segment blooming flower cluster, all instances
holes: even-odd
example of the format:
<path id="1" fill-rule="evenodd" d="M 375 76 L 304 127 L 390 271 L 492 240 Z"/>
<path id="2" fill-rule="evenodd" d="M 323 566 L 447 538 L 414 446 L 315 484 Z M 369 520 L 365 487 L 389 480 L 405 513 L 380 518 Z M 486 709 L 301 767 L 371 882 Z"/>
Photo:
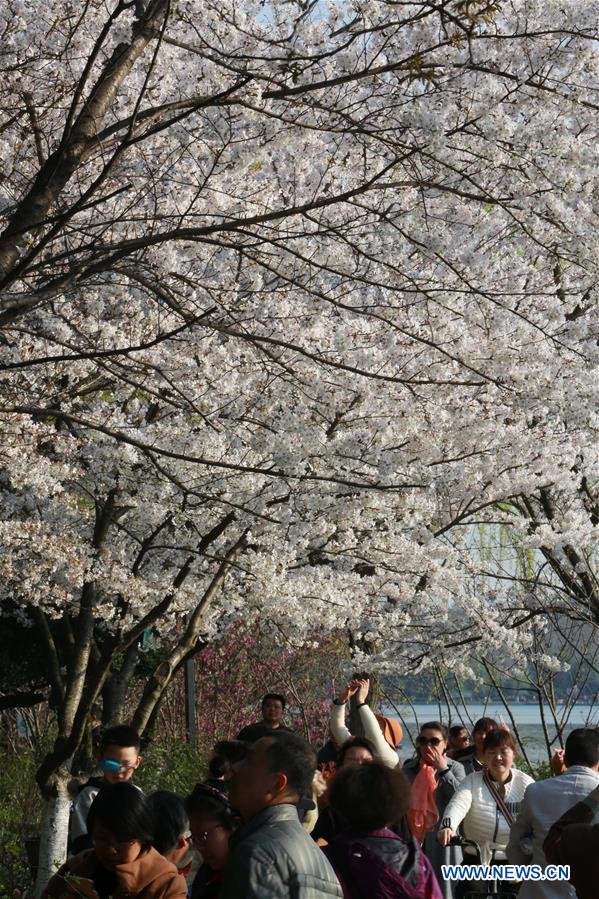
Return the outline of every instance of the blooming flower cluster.
<path id="1" fill-rule="evenodd" d="M 46 619 L 88 616 L 121 653 L 146 630 L 191 615 L 189 638 L 210 637 L 238 619 L 271 618 L 298 636 L 348 626 L 362 651 L 375 655 L 380 665 L 407 671 L 441 661 L 463 667 L 472 648 L 521 662 L 531 644 L 521 616 L 551 595 L 593 620 L 599 613 L 592 566 L 597 524 L 597 331 L 596 40 L 588 4 L 578 0 L 394 5 L 376 0 L 304 5 L 224 1 L 197 9 L 195 2 L 104 5 L 12 0 L 1 9 L 0 101 L 5 111 L 0 136 L 0 597 L 17 608 L 41 611 Z M 531 558 L 532 574 L 522 579 L 501 547 L 504 541 Z M 481 551 L 478 528 L 497 546 L 492 554 Z"/>

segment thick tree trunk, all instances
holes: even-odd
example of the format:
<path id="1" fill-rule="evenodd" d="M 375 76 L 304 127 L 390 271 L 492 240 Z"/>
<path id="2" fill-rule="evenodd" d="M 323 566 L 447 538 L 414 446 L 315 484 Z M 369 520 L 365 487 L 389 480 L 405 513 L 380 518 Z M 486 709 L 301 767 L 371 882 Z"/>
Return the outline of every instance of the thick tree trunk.
<path id="1" fill-rule="evenodd" d="M 102 691 L 103 710 L 102 715 L 102 726 L 107 727 L 122 723 L 126 723 L 130 717 L 130 711 L 126 713 L 126 703 L 128 692 L 139 657 L 139 647 L 137 641 L 127 649 L 119 671 L 112 671 L 106 679 Z"/>
<path id="2" fill-rule="evenodd" d="M 35 895 L 39 897 L 51 877 L 66 859 L 67 851 L 69 816 L 71 800 L 69 791 L 70 773 L 62 767 L 52 778 L 43 794 L 44 803 L 40 839 L 40 851 L 35 889 Z"/>

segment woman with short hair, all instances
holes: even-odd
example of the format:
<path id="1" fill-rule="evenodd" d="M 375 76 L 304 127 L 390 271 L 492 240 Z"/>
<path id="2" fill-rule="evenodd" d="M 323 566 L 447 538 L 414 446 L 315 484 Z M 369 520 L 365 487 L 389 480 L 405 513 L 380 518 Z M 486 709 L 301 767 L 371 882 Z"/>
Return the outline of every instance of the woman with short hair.
<path id="1" fill-rule="evenodd" d="M 330 798 L 331 806 L 342 825 L 342 829 L 323 850 L 334 868 L 342 887 L 345 899 L 372 899 L 379 896 L 400 896 L 412 899 L 442 899 L 442 895 L 432 867 L 414 838 L 405 841 L 389 828 L 403 815 L 409 804 L 410 783 L 399 767 L 392 769 L 377 761 L 360 765 L 349 765 L 341 769 L 332 780 Z"/>
<path id="2" fill-rule="evenodd" d="M 479 862 L 484 865 L 507 862 L 506 851 L 511 825 L 516 816 L 528 785 L 534 782 L 530 776 L 514 767 L 516 748 L 513 736 L 505 728 L 497 728 L 486 734 L 482 752 L 485 769 L 466 775 L 445 811 L 437 839 L 442 846 L 447 846 L 461 824 L 465 838 L 476 842 L 480 848 L 480 857 L 474 847 L 464 846 L 464 863 L 475 864 Z M 506 892 L 518 890 L 513 882 L 508 882 L 500 887 Z M 467 887 L 462 881 L 458 895 Z"/>

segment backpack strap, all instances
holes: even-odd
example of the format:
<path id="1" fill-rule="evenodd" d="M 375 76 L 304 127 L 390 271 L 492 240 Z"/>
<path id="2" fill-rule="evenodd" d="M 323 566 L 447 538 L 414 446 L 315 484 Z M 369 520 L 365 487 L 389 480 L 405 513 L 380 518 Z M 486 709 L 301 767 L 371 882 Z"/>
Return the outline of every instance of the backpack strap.
<path id="1" fill-rule="evenodd" d="M 499 810 L 511 828 L 514 820 L 512 815 L 506 805 L 494 782 L 491 778 L 488 769 L 485 769 L 483 773 L 483 780 L 496 804 Z"/>

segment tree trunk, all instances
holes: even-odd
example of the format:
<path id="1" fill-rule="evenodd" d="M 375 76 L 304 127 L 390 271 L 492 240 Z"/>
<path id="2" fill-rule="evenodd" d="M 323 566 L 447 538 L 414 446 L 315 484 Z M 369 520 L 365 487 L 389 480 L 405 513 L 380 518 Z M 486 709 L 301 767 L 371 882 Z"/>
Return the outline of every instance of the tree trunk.
<path id="1" fill-rule="evenodd" d="M 131 723 L 141 736 L 145 731 L 156 707 L 161 701 L 165 691 L 187 656 L 192 653 L 197 644 L 204 614 L 220 588 L 231 565 L 235 560 L 245 544 L 247 531 L 244 531 L 236 541 L 231 545 L 222 559 L 218 569 L 209 586 L 199 600 L 193 613 L 189 616 L 185 632 L 179 641 L 170 651 L 170 655 L 158 665 L 146 683 L 142 697 L 132 719 Z"/>
<path id="2" fill-rule="evenodd" d="M 136 640 L 126 652 L 119 670 L 111 672 L 106 679 L 102 691 L 102 723 L 103 727 L 109 727 L 127 721 L 131 714 L 125 714 L 126 702 L 129 688 L 139 657 L 139 646 Z"/>
<path id="3" fill-rule="evenodd" d="M 40 836 L 40 851 L 35 889 L 35 896 L 39 897 L 51 877 L 66 859 L 67 851 L 69 817 L 71 800 L 69 792 L 70 773 L 62 767 L 52 778 L 43 794 L 44 803 Z"/>

